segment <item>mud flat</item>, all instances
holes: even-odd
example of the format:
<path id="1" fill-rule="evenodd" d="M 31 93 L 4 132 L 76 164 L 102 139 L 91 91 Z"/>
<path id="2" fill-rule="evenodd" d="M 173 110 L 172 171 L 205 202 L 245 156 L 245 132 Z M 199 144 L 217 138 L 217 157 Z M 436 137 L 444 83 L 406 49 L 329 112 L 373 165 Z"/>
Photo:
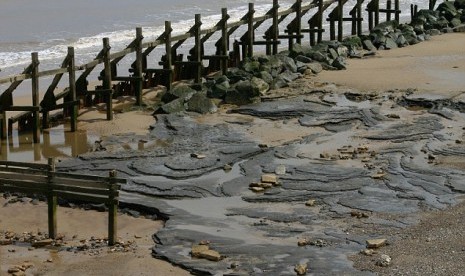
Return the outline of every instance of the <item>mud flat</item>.
<path id="1" fill-rule="evenodd" d="M 465 118 L 463 111 L 465 107 L 462 82 L 463 63 L 453 63 L 463 58 L 464 34 L 449 34 L 435 37 L 430 41 L 402 49 L 380 52 L 377 57 L 359 61 L 351 60 L 346 71 L 325 72 L 317 77 L 308 75 L 296 81 L 289 87 L 273 92 L 276 97 L 257 104 L 221 109 L 217 114 L 205 115 L 184 114 L 156 116 L 148 134 L 108 136 L 101 145 L 109 150 L 89 153 L 60 163 L 59 170 L 97 174 L 116 168 L 120 177 L 128 177 L 128 184 L 123 187 L 122 201 L 154 208 L 168 218 L 164 228 L 154 234 L 153 256 L 166 260 L 195 274 L 244 275 L 295 275 L 295 270 L 306 266 L 308 272 L 317 275 L 363 275 L 372 272 L 357 270 L 349 257 L 366 248 L 366 240 L 386 238 L 392 243 L 402 238 L 401 232 L 419 223 L 424 212 L 444 210 L 460 202 L 460 195 L 465 192 L 464 132 Z M 136 146 L 142 139 L 145 150 L 138 150 Z M 360 72 L 366 66 L 370 72 Z M 208 249 L 208 254 L 197 252 Z M 130 112 L 120 116 L 131 116 Z"/>

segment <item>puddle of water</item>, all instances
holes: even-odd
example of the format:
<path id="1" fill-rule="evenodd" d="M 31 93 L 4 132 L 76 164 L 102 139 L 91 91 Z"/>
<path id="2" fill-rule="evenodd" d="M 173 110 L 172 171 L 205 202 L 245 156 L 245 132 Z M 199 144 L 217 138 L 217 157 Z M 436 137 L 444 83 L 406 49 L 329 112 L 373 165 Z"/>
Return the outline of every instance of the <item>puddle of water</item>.
<path id="1" fill-rule="evenodd" d="M 60 125 L 56 127 L 44 130 L 41 134 L 40 141 L 42 142 L 38 144 L 33 143 L 32 132 L 24 132 L 18 133 L 17 129 L 14 129 L 11 137 L 1 141 L 0 152 L 0 160 L 9 161 L 34 162 L 42 162 L 51 157 L 62 157 L 60 158 L 75 157 L 89 151 L 93 142 L 99 137 L 89 137 L 86 131 L 80 130 L 73 132 L 69 132 L 69 126 L 64 125 Z"/>

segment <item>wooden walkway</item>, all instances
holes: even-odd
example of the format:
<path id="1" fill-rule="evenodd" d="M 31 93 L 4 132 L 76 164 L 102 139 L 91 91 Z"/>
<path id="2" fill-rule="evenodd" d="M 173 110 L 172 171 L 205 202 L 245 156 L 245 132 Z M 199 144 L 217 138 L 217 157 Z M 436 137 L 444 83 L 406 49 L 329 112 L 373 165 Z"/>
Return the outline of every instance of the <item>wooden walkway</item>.
<path id="1" fill-rule="evenodd" d="M 68 52 L 59 69 L 41 71 L 38 53 L 31 53 L 31 62 L 21 74 L 0 78 L 0 84 L 11 84 L 0 96 L 0 138 L 4 139 L 12 133 L 13 125 L 17 122 L 19 129 L 32 129 L 34 143 L 40 143 L 40 130 L 49 127 L 49 113 L 58 109 L 71 123 L 71 131 L 76 131 L 77 124 L 78 109 L 104 103 L 106 107 L 106 118 L 111 121 L 113 117 L 112 99 L 122 95 L 129 95 L 135 97 L 136 105 L 143 105 L 142 90 L 146 88 L 162 85 L 170 89 L 174 80 L 191 79 L 200 84 L 202 77 L 209 73 L 217 71 L 225 73 L 229 67 L 235 66 L 246 57 L 251 57 L 259 46 L 265 47 L 266 54 L 276 54 L 281 40 L 287 40 L 290 50 L 295 43 L 305 43 L 303 39 L 307 33 L 311 45 L 322 41 L 325 30 L 323 26 L 323 13 L 328 10 L 329 33 L 330 39 L 343 40 L 343 22 L 348 21 L 352 23 L 351 34 L 362 35 L 363 12 L 368 13 L 368 29 L 370 30 L 380 22 L 380 14 L 384 14 L 384 20 L 399 19 L 399 0 L 387 1 L 372 0 L 366 4 L 363 0 L 357 0 L 354 7 L 347 7 L 347 0 L 315 0 L 311 2 L 298 0 L 288 9 L 280 10 L 279 0 L 273 0 L 273 7 L 264 15 L 256 15 L 253 2 L 249 4 L 247 13 L 238 21 L 230 22 L 227 8 L 221 10 L 221 18 L 212 28 L 202 28 L 201 15 L 195 14 L 195 22 L 188 32 L 174 36 L 171 21 L 165 21 L 165 31 L 154 41 L 144 41 L 142 28 L 136 28 L 134 40 L 123 50 L 112 53 L 109 38 L 103 38 L 102 49 L 92 61 L 82 65 L 75 65 L 75 52 L 73 47 L 68 47 Z M 19 106 L 14 104 L 14 91 L 23 81 L 31 79 L 32 106 Z M 88 90 L 88 77 L 97 66 L 103 64 L 104 69 L 98 78 L 101 83 L 95 90 Z M 148 56 L 153 50 L 164 46 L 164 54 L 157 68 L 148 68 Z M 117 64 L 128 55 L 135 52 L 135 60 L 126 76 L 117 71 Z M 215 54 L 207 56 L 204 52 L 204 45 L 216 32 L 222 36 L 215 44 Z M 195 44 L 186 60 L 178 50 L 183 43 L 190 38 L 194 39 Z M 39 95 L 39 79 L 53 75 L 53 79 L 41 99 Z M 69 79 L 69 86 L 60 93 L 55 93 L 58 84 L 66 73 Z M 231 37 L 242 25 L 247 27 L 240 39 L 232 42 Z M 257 35 L 256 29 L 267 21 L 270 26 L 262 35 Z M 7 118 L 7 111 L 21 111 L 18 115 Z M 294 17 L 285 27 L 281 23 L 290 16 Z M 430 9 L 434 8 L 436 0 L 429 0 Z M 412 15 L 418 8 L 412 6 Z M 350 10 L 347 14 L 343 10 Z M 208 61 L 208 66 L 203 65 Z"/>

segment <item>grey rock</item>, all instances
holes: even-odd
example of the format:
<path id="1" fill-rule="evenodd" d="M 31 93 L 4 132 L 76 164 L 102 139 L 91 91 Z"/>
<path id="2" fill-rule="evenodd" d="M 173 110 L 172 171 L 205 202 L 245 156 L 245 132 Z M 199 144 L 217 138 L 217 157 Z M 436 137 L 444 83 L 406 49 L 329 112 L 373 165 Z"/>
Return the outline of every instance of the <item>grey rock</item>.
<path id="1" fill-rule="evenodd" d="M 310 63 L 314 61 L 310 58 L 306 56 L 302 55 L 299 55 L 295 57 L 295 60 L 298 61 L 305 63 Z"/>
<path id="2" fill-rule="evenodd" d="M 217 107 L 216 106 L 211 99 L 207 97 L 206 93 L 199 92 L 195 94 L 188 100 L 187 105 L 187 110 L 190 111 L 196 112 L 202 114 L 213 113 L 217 111 Z"/>
<path id="3" fill-rule="evenodd" d="M 268 83 L 262 79 L 260 78 L 253 77 L 251 80 L 251 84 L 254 90 L 258 90 L 259 95 L 265 95 L 267 91 L 268 91 L 270 87 Z"/>
<path id="4" fill-rule="evenodd" d="M 184 106 L 185 100 L 181 98 L 178 98 L 168 103 L 164 104 L 157 109 L 158 110 L 155 110 L 154 114 L 167 114 L 176 113 L 180 112 L 185 111 L 185 104 Z"/>
<path id="5" fill-rule="evenodd" d="M 396 41 L 389 37 L 387 37 L 386 40 L 385 45 L 384 45 L 386 50 L 394 49 L 398 48 Z"/>
<path id="6" fill-rule="evenodd" d="M 308 63 L 307 65 L 310 70 L 315 74 L 316 74 L 320 73 L 323 69 L 322 65 L 320 63 L 316 62 L 311 62 L 313 63 Z"/>
<path id="7" fill-rule="evenodd" d="M 164 93 L 161 99 L 164 103 L 168 103 L 176 99 L 187 100 L 193 95 L 197 92 L 189 86 L 185 84 L 180 84 L 182 85 L 177 85 L 172 88 L 171 90 Z"/>
<path id="8" fill-rule="evenodd" d="M 369 51 L 376 51 L 377 49 L 373 44 L 371 40 L 367 39 L 362 42 L 364 49 L 368 50 Z"/>
<path id="9" fill-rule="evenodd" d="M 344 59 L 341 57 L 339 57 L 335 59 L 331 65 L 339 70 L 344 70 L 346 69 L 346 65 Z"/>
<path id="10" fill-rule="evenodd" d="M 261 71 L 260 73 L 259 71 L 258 77 L 265 81 L 266 83 L 271 84 L 273 81 L 273 77 L 269 72 L 265 71 Z"/>

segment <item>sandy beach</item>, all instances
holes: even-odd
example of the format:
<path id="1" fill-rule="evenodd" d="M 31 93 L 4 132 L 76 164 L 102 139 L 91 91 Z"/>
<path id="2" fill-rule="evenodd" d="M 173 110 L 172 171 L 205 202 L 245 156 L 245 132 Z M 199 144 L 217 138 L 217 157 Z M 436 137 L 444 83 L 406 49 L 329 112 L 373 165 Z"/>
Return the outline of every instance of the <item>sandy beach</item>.
<path id="1" fill-rule="evenodd" d="M 317 87 L 322 83 L 331 83 L 352 90 L 390 94 L 389 91 L 412 89 L 417 93 L 434 94 L 454 96 L 465 92 L 465 33 L 436 35 L 430 40 L 413 46 L 387 51 L 380 51 L 373 57 L 348 60 L 348 69 L 341 71 L 324 71 L 316 76 L 306 76 L 295 83 L 308 87 Z M 133 241 L 137 246 L 129 252 L 110 252 L 103 247 L 96 256 L 85 251 L 75 253 L 57 248 L 42 248 L 30 250 L 30 246 L 16 245 L 0 246 L 0 275 L 6 275 L 8 268 L 30 262 L 32 267 L 26 270 L 27 275 L 189 275 L 188 272 L 151 256 L 151 247 L 155 245 L 151 238 L 152 234 L 163 226 L 163 222 L 140 218 L 135 218 L 121 214 L 118 219 L 118 227 L 119 235 L 123 241 Z M 94 135 L 107 136 L 125 133 L 146 134 L 150 125 L 155 122 L 150 110 L 129 110 L 130 100 L 120 102 L 121 110 L 115 116 L 115 120 L 109 122 L 104 119 L 105 114 L 98 110 L 85 110 L 79 118 L 79 127 Z M 42 201 L 37 205 L 27 202 L 8 203 L 3 197 L 0 201 L 0 232 L 9 231 L 19 234 L 25 232 L 46 232 L 46 205 Z M 60 233 L 64 235 L 66 242 L 71 243 L 84 239 L 90 240 L 92 236 L 104 238 L 106 229 L 106 213 L 67 208 L 59 208 L 58 220 Z M 307 133 L 293 132 L 293 120 L 283 124 L 266 120 L 256 120 L 256 128 L 249 134 L 262 144 L 279 145 L 311 134 L 311 130 Z M 423 259 L 435 259 L 433 247 L 421 247 L 401 240 L 390 248 L 401 248 L 389 253 L 391 257 L 401 259 L 404 253 L 415 257 L 420 252 L 431 250 Z M 228 107 L 223 107 L 215 114 L 202 116 L 198 121 L 202 123 L 212 124 L 229 120 L 248 120 L 247 116 L 228 114 Z M 455 208 L 453 213 L 449 216 L 447 211 L 425 212 L 422 217 L 425 224 L 437 217 L 446 217 L 453 221 L 463 216 L 465 206 L 462 204 Z M 413 236 L 422 237 L 416 241 L 421 242 L 426 228 L 420 228 L 400 230 L 395 235 L 403 237 L 408 241 Z M 355 261 L 359 269 L 374 268 L 365 264 L 371 260 L 357 257 Z M 399 262 L 395 268 L 399 271 L 414 266 L 415 260 L 411 262 Z M 459 241 L 446 233 L 443 239 L 447 246 L 448 238 L 451 245 Z M 457 265 L 463 264 L 463 257 L 451 254 Z M 146 99 L 154 100 L 157 91 L 146 93 Z M 443 228 L 455 227 L 444 220 Z M 390 274 L 385 269 L 376 272 Z M 410 247 L 408 251 L 401 246 Z"/>

